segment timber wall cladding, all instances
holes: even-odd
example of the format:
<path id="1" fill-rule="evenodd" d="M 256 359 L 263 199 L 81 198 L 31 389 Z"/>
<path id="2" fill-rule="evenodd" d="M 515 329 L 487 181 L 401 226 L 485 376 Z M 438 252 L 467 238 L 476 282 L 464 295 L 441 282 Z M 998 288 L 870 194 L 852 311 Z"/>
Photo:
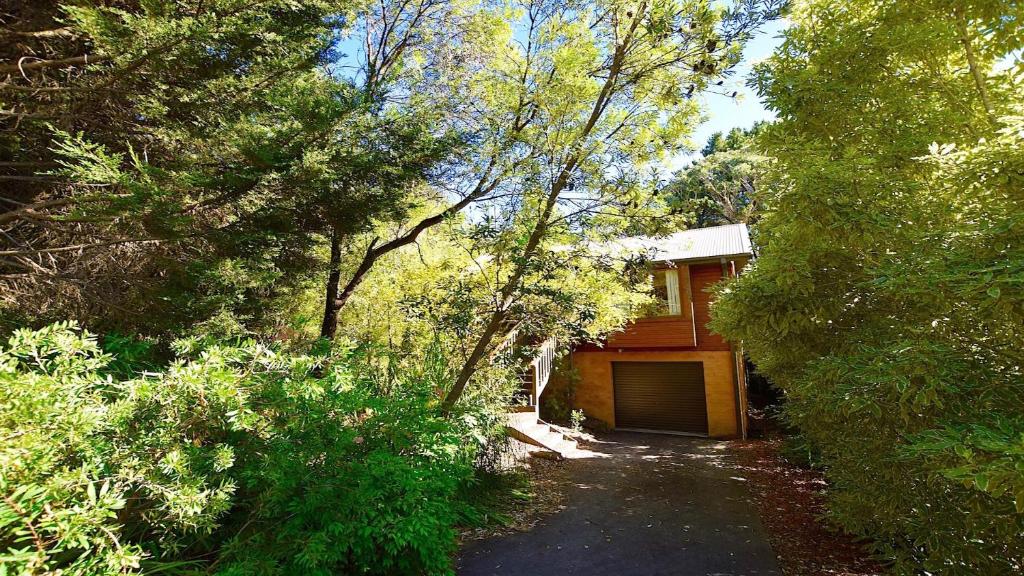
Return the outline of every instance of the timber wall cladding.
<path id="1" fill-rule="evenodd" d="M 680 266 L 680 296 L 683 314 L 678 316 L 665 316 L 639 319 L 626 326 L 622 332 L 609 335 L 606 344 L 607 349 L 626 348 L 694 348 L 702 350 L 729 351 L 729 345 L 722 337 L 709 330 L 711 295 L 707 290 L 722 279 L 722 268 L 720 263 Z M 690 298 L 692 298 L 693 319 L 690 318 Z M 689 292 L 686 284 L 689 280 Z"/>
<path id="2" fill-rule="evenodd" d="M 735 385 L 733 377 L 733 355 L 727 351 L 624 351 L 578 352 L 572 353 L 572 363 L 579 376 L 574 395 L 574 407 L 583 410 L 588 416 L 602 421 L 612 427 L 616 427 L 612 362 L 703 362 L 708 426 L 708 436 L 713 437 L 733 437 L 739 434 L 736 421 L 735 400 Z"/>
<path id="3" fill-rule="evenodd" d="M 722 279 L 722 271 L 720 263 L 690 266 L 690 272 L 697 337 L 697 349 L 702 350 L 717 350 L 726 351 L 730 350 L 729 344 L 719 335 L 710 331 L 707 326 L 710 319 L 710 310 L 711 294 L 707 292 L 707 289 Z"/>
<path id="4" fill-rule="evenodd" d="M 609 335 L 607 342 L 608 348 L 638 348 L 661 347 L 669 348 L 692 347 L 696 346 L 690 293 L 691 289 L 689 267 L 685 265 L 680 265 L 674 269 L 678 276 L 677 292 L 681 314 L 676 315 L 637 319 L 626 326 L 622 332 Z"/>
<path id="5" fill-rule="evenodd" d="M 612 348 L 676 347 L 694 347 L 693 328 L 689 317 L 668 316 L 652 318 L 640 319 L 627 325 L 623 332 L 610 335 L 607 340 L 607 347 Z"/>

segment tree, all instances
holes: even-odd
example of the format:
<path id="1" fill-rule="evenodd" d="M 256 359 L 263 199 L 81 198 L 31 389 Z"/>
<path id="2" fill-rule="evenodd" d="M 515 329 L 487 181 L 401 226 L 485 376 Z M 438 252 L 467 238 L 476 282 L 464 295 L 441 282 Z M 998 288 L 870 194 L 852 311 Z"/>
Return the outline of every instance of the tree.
<path id="1" fill-rule="evenodd" d="M 676 144 L 697 118 L 697 107 L 690 97 L 696 91 L 705 89 L 738 62 L 741 44 L 756 25 L 775 14 L 773 3 L 740 2 L 733 11 L 698 3 L 661 2 L 564 4 L 537 0 L 520 4 L 522 29 L 504 33 L 510 40 L 500 67 L 476 87 L 490 114 L 513 115 L 525 105 L 532 122 L 517 135 L 523 165 L 505 178 L 503 189 L 517 191 L 485 227 L 484 244 L 499 270 L 492 307 L 481 319 L 479 335 L 442 406 L 450 412 L 510 315 L 510 307 L 529 276 L 556 259 L 550 258 L 550 241 L 557 233 L 614 228 L 620 216 L 636 216 L 657 203 L 651 194 L 652 176 L 643 172 L 644 165 Z"/>
<path id="2" fill-rule="evenodd" d="M 830 517 L 848 531 L 873 540 L 874 549 L 892 560 L 896 573 L 1001 574 L 1017 572 L 1024 561 L 1024 463 L 1017 448 L 1024 426 L 1020 376 L 1024 299 L 1019 278 L 1024 263 L 1021 134 L 1021 64 L 1009 56 L 1022 47 L 1021 8 L 1016 2 L 836 2 L 809 0 L 793 4 L 784 43 L 770 59 L 756 67 L 755 85 L 780 118 L 758 138 L 772 162 L 760 191 L 766 207 L 758 224 L 760 255 L 750 271 L 718 291 L 712 327 L 745 347 L 754 361 L 786 393 L 785 415 L 818 450 L 830 482 Z"/>
<path id="3" fill-rule="evenodd" d="M 423 75 L 418 75 L 402 88 L 409 93 L 422 95 L 421 100 L 425 106 L 446 111 L 449 117 L 438 120 L 444 124 L 456 126 L 460 134 L 473 144 L 450 168 L 443 179 L 435 179 L 432 183 L 448 202 L 434 213 L 406 221 L 399 220 L 401 226 L 391 232 L 389 240 L 383 242 L 378 234 L 371 234 L 364 252 L 342 287 L 339 267 L 341 252 L 333 250 L 321 337 L 332 338 L 336 329 L 338 315 L 375 264 L 384 257 L 417 241 L 423 232 L 453 218 L 470 205 L 487 200 L 490 195 L 502 195 L 505 181 L 529 159 L 529 149 L 521 145 L 521 134 L 538 118 L 535 104 L 522 98 L 509 109 L 483 111 L 475 98 L 474 85 L 488 73 L 489 68 L 503 65 L 499 60 L 503 55 L 498 44 L 495 48 L 494 35 L 503 33 L 504 13 L 483 10 L 464 19 L 461 26 L 453 28 L 439 49 L 440 57 L 434 61 L 437 70 L 450 72 L 438 75 L 432 83 L 424 83 Z M 387 46 L 386 36 L 373 40 L 380 27 L 368 26 L 366 47 Z M 457 64 L 458 71 L 451 73 L 452 64 L 445 59 L 456 45 L 461 49 L 462 55 Z M 418 23 L 419 28 L 430 29 L 429 23 Z M 383 31 L 394 30 L 385 21 Z M 526 83 L 530 78 L 524 74 L 519 82 Z"/>
<path id="4" fill-rule="evenodd" d="M 666 191 L 671 206 L 678 212 L 691 215 L 695 228 L 740 223 L 754 224 L 757 207 L 757 196 L 758 182 L 764 167 L 765 158 L 757 153 L 753 140 L 764 124 L 760 123 L 748 130 L 735 128 L 726 135 L 717 132 L 711 136 L 701 152 L 702 158 L 694 160 L 692 165 L 678 172 Z"/>
<path id="5" fill-rule="evenodd" d="M 459 33 L 475 15 L 472 4 L 440 2 L 384 2 L 364 7 L 332 0 L 297 3 L 270 0 L 242 5 L 224 2 L 149 4 L 116 8 L 45 5 L 25 12 L 15 26 L 55 22 L 67 13 L 72 23 L 56 37 L 69 39 L 65 45 L 19 31 L 10 36 L 32 38 L 38 46 L 10 43 L 11 61 L 27 52 L 49 50 L 71 76 L 11 76 L 3 88 L 16 96 L 15 107 L 26 121 L 17 137 L 33 142 L 10 167 L 31 172 L 52 164 L 54 174 L 10 177 L 28 183 L 9 200 L 2 222 L 14 246 L 5 252 L 9 303 L 31 298 L 30 314 L 66 313 L 70 299 L 78 309 L 74 315 L 94 324 L 106 318 L 116 325 L 153 327 L 153 316 L 176 317 L 178 326 L 223 311 L 252 323 L 260 323 L 266 298 L 328 268 L 323 333 L 334 333 L 341 254 L 359 235 L 391 221 L 401 221 L 411 209 L 440 194 L 422 185 L 462 141 L 460 129 L 448 121 L 445 90 L 464 66 L 450 55 L 452 49 L 472 50 Z M 36 111 L 56 107 L 80 110 L 101 106 L 118 111 L 105 121 L 72 115 L 52 128 Z M 57 54 L 90 45 L 103 56 L 66 63 Z M 339 52 L 358 38 L 355 56 Z M 328 256 L 321 258 L 318 250 L 326 238 Z M 142 54 L 134 59 L 109 55 Z M 125 295 L 111 302 L 110 293 Z"/>
<path id="6" fill-rule="evenodd" d="M 356 28 L 362 40 L 351 80 L 365 100 L 371 125 L 357 129 L 347 141 L 344 135 L 337 136 L 343 150 L 369 152 L 358 162 L 346 164 L 345 173 L 328 173 L 326 194 L 311 198 L 311 207 L 299 207 L 300 214 L 314 207 L 322 209 L 336 206 L 339 199 L 358 199 L 357 189 L 371 189 L 387 201 L 368 210 L 365 204 L 359 207 L 374 218 L 356 228 L 346 225 L 352 206 L 342 206 L 320 224 L 320 231 L 328 240 L 330 250 L 321 337 L 333 338 L 337 330 L 338 314 L 369 270 L 381 256 L 413 242 L 423 230 L 439 223 L 460 207 L 421 221 L 394 239 L 382 244 L 375 234 L 366 247 L 362 260 L 342 287 L 342 245 L 354 240 L 355 233 L 367 233 L 382 223 L 405 222 L 410 210 L 438 197 L 425 183 L 462 141 L 464 128 L 456 126 L 447 115 L 455 113 L 459 105 L 456 88 L 472 66 L 450 62 L 451 51 L 462 50 L 468 55 L 475 53 L 474 18 L 479 15 L 457 3 L 424 0 L 417 2 L 381 2 L 362 11 Z M 380 135 L 406 127 L 398 140 L 384 141 Z M 341 130 L 352 130 L 347 124 Z"/>
<path id="7" fill-rule="evenodd" d="M 22 2 L 8 16 L 0 41 L 0 90 L 7 129 L 0 138 L 0 178 L 5 184 L 0 219 L 3 234 L 2 275 L 4 301 L 13 312 L 32 318 L 68 314 L 94 322 L 117 316 L 123 326 L 134 316 L 136 326 L 154 325 L 156 316 L 180 313 L 183 306 L 159 307 L 161 289 L 189 284 L 191 262 L 210 258 L 217 231 L 266 193 L 266 189 L 304 159 L 303 151 L 352 108 L 345 85 L 319 72 L 316 67 L 332 59 L 338 32 L 350 18 L 352 5 L 346 1 L 316 0 L 301 3 L 279 0 L 160 1 L 139 3 Z"/>

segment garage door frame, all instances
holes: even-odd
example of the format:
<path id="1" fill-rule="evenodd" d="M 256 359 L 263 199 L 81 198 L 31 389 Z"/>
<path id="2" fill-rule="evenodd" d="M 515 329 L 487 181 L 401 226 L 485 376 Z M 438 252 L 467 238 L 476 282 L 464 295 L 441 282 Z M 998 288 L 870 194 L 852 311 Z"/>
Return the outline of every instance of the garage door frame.
<path id="1" fill-rule="evenodd" d="M 611 366 L 615 424 L 615 430 L 703 437 L 708 437 L 709 425 L 706 384 L 703 361 L 612 361 Z M 620 399 L 619 376 L 623 368 L 616 368 L 623 365 L 629 365 L 633 367 L 659 365 L 666 369 L 670 365 L 694 365 L 698 367 L 696 373 L 699 377 L 699 393 L 703 417 L 703 432 L 697 431 L 674 430 L 669 428 L 655 427 L 620 426 Z M 696 395 L 691 400 L 697 400 Z"/>

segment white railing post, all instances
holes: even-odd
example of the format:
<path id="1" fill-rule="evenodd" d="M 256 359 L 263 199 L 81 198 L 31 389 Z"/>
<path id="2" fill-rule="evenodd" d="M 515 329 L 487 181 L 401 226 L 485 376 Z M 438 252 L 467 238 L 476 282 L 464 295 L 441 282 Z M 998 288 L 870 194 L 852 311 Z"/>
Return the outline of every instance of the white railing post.
<path id="1" fill-rule="evenodd" d="M 553 369 L 553 365 L 557 344 L 555 338 L 550 338 L 543 342 L 538 352 L 538 355 L 531 363 L 534 369 L 534 388 L 535 402 L 539 404 L 539 399 L 541 394 L 548 383 Z"/>
<path id="2" fill-rule="evenodd" d="M 539 398 L 549 382 L 552 372 L 557 349 L 557 341 L 553 337 L 544 341 L 537 350 L 537 354 L 531 361 L 529 365 L 533 373 L 532 382 L 530 382 L 530 401 L 535 410 L 539 410 Z M 488 357 L 492 361 L 500 359 L 506 361 L 515 357 L 520 331 L 519 326 L 515 326 L 495 348 Z"/>

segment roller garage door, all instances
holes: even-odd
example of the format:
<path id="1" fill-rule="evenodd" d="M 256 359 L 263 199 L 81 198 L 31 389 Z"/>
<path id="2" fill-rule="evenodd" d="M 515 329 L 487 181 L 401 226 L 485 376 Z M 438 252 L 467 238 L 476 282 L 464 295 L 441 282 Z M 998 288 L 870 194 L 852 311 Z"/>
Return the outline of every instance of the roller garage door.
<path id="1" fill-rule="evenodd" d="M 708 430 L 703 367 L 702 362 L 612 362 L 613 373 L 616 428 L 672 431 L 706 435 Z"/>

